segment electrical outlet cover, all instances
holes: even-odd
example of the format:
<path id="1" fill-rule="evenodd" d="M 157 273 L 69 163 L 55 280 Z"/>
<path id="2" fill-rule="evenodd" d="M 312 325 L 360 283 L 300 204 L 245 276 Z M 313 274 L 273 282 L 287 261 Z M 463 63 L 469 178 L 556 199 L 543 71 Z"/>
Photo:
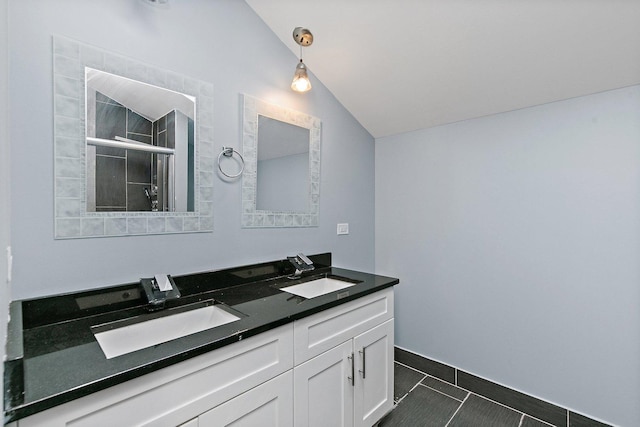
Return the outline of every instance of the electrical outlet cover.
<path id="1" fill-rule="evenodd" d="M 349 224 L 347 223 L 341 223 L 337 224 L 337 234 L 340 235 L 345 235 L 349 234 Z"/>

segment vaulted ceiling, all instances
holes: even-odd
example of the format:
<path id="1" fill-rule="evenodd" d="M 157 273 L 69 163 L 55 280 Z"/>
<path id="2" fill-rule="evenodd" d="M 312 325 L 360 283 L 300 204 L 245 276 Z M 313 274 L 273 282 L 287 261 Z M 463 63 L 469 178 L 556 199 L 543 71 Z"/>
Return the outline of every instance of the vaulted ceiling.
<path id="1" fill-rule="evenodd" d="M 249 5 L 295 54 L 299 55 L 300 49 L 291 36 L 293 28 L 299 26 L 309 28 L 314 36 L 313 44 L 303 49 L 303 58 L 314 78 L 319 79 L 370 133 L 376 138 L 637 84 L 640 84 L 640 0 L 245 0 Z"/>

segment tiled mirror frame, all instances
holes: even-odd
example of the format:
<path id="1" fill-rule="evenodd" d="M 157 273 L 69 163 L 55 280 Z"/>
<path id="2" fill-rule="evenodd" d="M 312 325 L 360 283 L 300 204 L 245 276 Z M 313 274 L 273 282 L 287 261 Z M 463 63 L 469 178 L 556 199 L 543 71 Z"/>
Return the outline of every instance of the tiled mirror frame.
<path id="1" fill-rule="evenodd" d="M 54 159 L 55 239 L 62 239 L 201 232 L 213 232 L 213 187 L 215 158 L 213 146 L 213 85 L 169 71 L 165 70 L 64 37 L 53 36 Z M 196 157 L 195 174 L 195 212 L 86 212 L 85 92 L 85 67 L 90 67 L 196 97 L 196 115 L 195 144 Z"/>
<path id="2" fill-rule="evenodd" d="M 242 177 L 242 213 L 241 224 L 243 228 L 300 227 L 317 227 L 319 219 L 320 183 L 321 133 L 321 123 L 320 119 L 298 111 L 276 105 L 242 94 L 243 152 L 245 167 Z M 309 203 L 307 212 L 293 212 L 258 210 L 256 209 L 257 167 L 258 115 L 266 116 L 276 120 L 309 129 L 310 133 L 309 158 Z"/>

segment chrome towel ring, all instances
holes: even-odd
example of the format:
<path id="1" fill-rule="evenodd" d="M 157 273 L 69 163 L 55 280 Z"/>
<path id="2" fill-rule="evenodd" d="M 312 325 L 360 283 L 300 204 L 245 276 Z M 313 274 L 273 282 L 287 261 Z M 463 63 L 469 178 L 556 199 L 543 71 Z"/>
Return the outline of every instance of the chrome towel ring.
<path id="1" fill-rule="evenodd" d="M 243 172 L 245 167 L 245 163 L 242 155 L 237 151 L 231 147 L 225 147 L 223 146 L 222 150 L 218 157 L 218 165 L 220 172 L 224 175 L 229 178 L 236 178 L 240 176 Z M 240 171 L 236 174 L 229 174 L 224 171 L 222 167 L 220 162 L 223 155 L 226 157 L 232 157 L 234 153 L 240 158 L 241 166 L 242 164 Z"/>

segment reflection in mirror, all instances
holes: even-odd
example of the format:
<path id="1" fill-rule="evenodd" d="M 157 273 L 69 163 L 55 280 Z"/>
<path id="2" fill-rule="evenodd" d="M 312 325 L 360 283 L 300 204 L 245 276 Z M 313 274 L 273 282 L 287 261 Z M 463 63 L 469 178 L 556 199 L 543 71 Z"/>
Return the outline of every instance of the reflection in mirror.
<path id="1" fill-rule="evenodd" d="M 215 160 L 213 145 L 213 84 L 60 36 L 53 36 L 54 158 L 54 191 L 55 239 L 62 239 L 205 232 L 213 232 L 213 187 L 215 176 L 212 166 Z M 127 124 L 111 127 L 119 116 Z M 148 105 L 140 105 L 140 100 L 154 100 Z M 155 112 L 150 107 L 162 109 Z"/>
<path id="2" fill-rule="evenodd" d="M 258 119 L 258 139 L 256 205 L 257 210 L 296 212 L 308 212 L 309 186 L 309 129 L 273 119 L 259 114 Z"/>
<path id="3" fill-rule="evenodd" d="M 86 180 L 86 207 L 88 212 L 141 211 L 194 212 L 194 200 L 195 138 L 194 133 L 195 97 L 90 68 L 85 68 L 86 86 Z"/>
<path id="4" fill-rule="evenodd" d="M 242 177 L 242 226 L 246 228 L 263 227 L 318 227 L 318 221 L 320 194 L 320 167 L 321 123 L 319 119 L 301 112 L 271 104 L 243 94 L 243 153 L 246 167 Z"/>

